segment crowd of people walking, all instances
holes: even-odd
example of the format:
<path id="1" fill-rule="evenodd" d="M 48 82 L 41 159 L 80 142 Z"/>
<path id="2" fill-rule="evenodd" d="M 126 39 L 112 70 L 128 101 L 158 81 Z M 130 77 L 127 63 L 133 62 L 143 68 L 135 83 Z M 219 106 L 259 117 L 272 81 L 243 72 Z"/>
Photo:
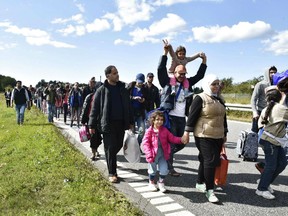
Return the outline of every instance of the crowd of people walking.
<path id="1" fill-rule="evenodd" d="M 68 83 L 64 85 L 54 83 L 44 84 L 35 88 L 31 87 L 23 87 L 21 81 L 17 81 L 13 91 L 7 90 L 5 94 L 7 107 L 15 105 L 17 117 L 17 124 L 23 125 L 25 109 L 30 109 L 34 102 L 35 106 L 48 116 L 48 122 L 52 123 L 63 114 L 63 122 L 68 125 L 66 117 L 70 117 L 70 127 L 86 125 L 91 135 L 90 144 L 92 155 L 91 159 L 96 160 L 100 157 L 98 149 L 103 140 L 105 154 L 110 182 L 115 183 L 119 181 L 117 173 L 117 155 L 123 145 L 125 130 L 131 130 L 138 135 L 138 143 L 143 145 L 143 149 L 148 165 L 148 172 L 149 186 L 152 191 L 166 192 L 164 181 L 168 174 L 173 177 L 178 177 L 182 175 L 173 167 L 174 155 L 182 149 L 189 143 L 190 132 L 193 132 L 196 146 L 199 151 L 198 157 L 199 161 L 198 178 L 195 187 L 206 195 L 209 202 L 215 203 L 220 202 L 214 192 L 214 181 L 215 169 L 220 163 L 220 153 L 227 139 L 228 127 L 227 123 L 225 102 L 221 94 L 221 82 L 216 74 L 206 74 L 207 66 L 207 58 L 204 52 L 199 52 L 190 57 L 186 57 L 186 49 L 182 46 L 178 47 L 175 52 L 167 40 L 164 40 L 163 52 L 157 70 L 157 78 L 162 89 L 161 93 L 153 83 L 155 77 L 152 71 L 146 74 L 138 73 L 132 82 L 126 83 L 119 80 L 119 73 L 116 66 L 112 65 L 107 66 L 104 71 L 106 79 L 103 83 L 92 77 L 85 87 L 76 82 L 72 85 Z M 282 103 L 285 99 L 288 88 L 288 79 L 283 80 L 278 87 L 265 92 L 265 87 L 270 86 L 272 76 L 278 69 L 270 68 L 267 74 L 267 80 L 255 88 L 251 101 L 253 105 L 253 130 L 258 133 L 258 124 L 267 132 L 277 137 L 283 137 L 288 119 L 288 109 L 286 104 Z M 265 163 L 256 194 L 268 199 L 274 199 L 270 185 L 285 168 L 288 160 L 283 159 L 286 149 L 266 134 L 261 137 L 260 142 L 264 149 L 265 155 Z M 187 77 L 187 63 L 198 58 L 202 60 L 194 76 Z M 202 79 L 202 93 L 193 96 L 192 87 Z M 171 65 L 167 71 L 168 53 L 171 57 Z M 280 105 L 269 106 L 266 110 L 266 102 Z M 272 92 L 278 94 L 277 98 L 271 96 Z M 158 185 L 156 179 L 156 173 L 159 172 Z M 275 125 L 279 126 L 279 130 L 272 129 Z M 169 122 L 169 126 L 164 125 L 165 120 Z M 169 116 L 163 115 L 165 111 Z"/>

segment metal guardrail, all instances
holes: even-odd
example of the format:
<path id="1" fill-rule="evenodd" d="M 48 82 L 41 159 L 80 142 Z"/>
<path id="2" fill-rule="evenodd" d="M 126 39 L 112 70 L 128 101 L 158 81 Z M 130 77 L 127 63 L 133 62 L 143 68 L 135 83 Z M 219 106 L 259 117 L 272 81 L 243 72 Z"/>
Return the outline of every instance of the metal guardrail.
<path id="1" fill-rule="evenodd" d="M 229 110 L 234 110 L 243 111 L 247 111 L 252 112 L 252 108 L 250 104 L 237 104 L 225 103 L 225 104 Z"/>

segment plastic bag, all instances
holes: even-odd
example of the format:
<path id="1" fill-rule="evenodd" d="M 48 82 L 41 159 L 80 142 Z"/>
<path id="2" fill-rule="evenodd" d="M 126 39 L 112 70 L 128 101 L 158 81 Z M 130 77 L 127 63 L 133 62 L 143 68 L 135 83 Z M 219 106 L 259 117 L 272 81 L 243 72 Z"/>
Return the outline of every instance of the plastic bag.
<path id="1" fill-rule="evenodd" d="M 137 138 L 135 134 L 130 130 L 126 131 L 125 130 L 125 134 L 123 144 L 123 153 L 126 160 L 130 163 L 136 163 L 140 162 L 141 154 L 139 144 L 137 140 Z"/>
<path id="2" fill-rule="evenodd" d="M 81 126 L 79 130 L 79 134 L 80 140 L 81 142 L 85 142 L 91 139 L 91 135 L 90 135 L 88 126 L 86 125 L 82 126 Z"/>
<path id="3" fill-rule="evenodd" d="M 227 158 L 226 151 L 223 143 L 222 152 L 220 154 L 220 159 L 221 161 L 220 166 L 216 167 L 215 174 L 215 176 L 214 181 L 215 185 L 220 186 L 224 186 L 226 183 L 227 176 L 228 172 L 228 168 L 229 160 Z"/>

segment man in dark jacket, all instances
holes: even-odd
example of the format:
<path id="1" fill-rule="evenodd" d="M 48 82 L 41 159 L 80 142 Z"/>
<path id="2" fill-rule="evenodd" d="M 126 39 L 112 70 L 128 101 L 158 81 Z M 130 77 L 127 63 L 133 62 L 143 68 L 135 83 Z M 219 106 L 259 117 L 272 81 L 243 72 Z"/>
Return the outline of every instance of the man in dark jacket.
<path id="1" fill-rule="evenodd" d="M 119 76 L 118 71 L 116 67 L 110 64 L 105 70 L 106 79 L 103 85 L 98 88 L 95 94 L 94 99 L 91 110 L 88 124 L 90 133 L 94 134 L 97 127 L 103 135 L 104 148 L 105 154 L 109 175 L 109 181 L 113 183 L 118 182 L 117 175 L 117 154 L 120 150 L 122 148 L 125 130 L 132 129 L 134 123 L 130 101 L 129 92 L 125 87 L 125 83 L 119 81 Z"/>
<path id="2" fill-rule="evenodd" d="M 145 121 L 144 123 L 145 117 L 145 104 L 147 99 L 146 98 L 146 90 L 143 85 L 145 81 L 145 75 L 141 73 L 138 73 L 136 77 L 136 81 L 130 82 L 127 88 L 129 92 L 130 96 L 131 105 L 133 110 L 134 121 L 137 125 L 138 136 L 137 138 L 139 145 L 143 142 L 142 141 L 145 131 Z M 134 133 L 136 131 L 135 127 L 134 129 Z"/>
<path id="3" fill-rule="evenodd" d="M 186 122 L 185 113 L 187 113 L 189 106 L 188 99 L 184 97 L 184 92 L 182 83 L 187 73 L 186 67 L 182 65 L 178 65 L 175 69 L 174 75 L 177 81 L 176 94 L 177 95 L 171 96 L 171 92 L 170 79 L 168 75 L 166 66 L 167 62 L 167 56 L 169 49 L 169 44 L 164 42 L 164 55 L 161 56 L 160 62 L 158 68 L 158 79 L 160 84 L 163 89 L 160 108 L 168 109 L 170 110 L 169 114 L 170 128 L 171 133 L 176 136 L 182 137 L 185 127 Z M 204 53 L 199 56 L 202 58 L 202 62 L 195 76 L 187 78 L 189 82 L 189 89 L 191 90 L 193 85 L 200 81 L 204 76 L 207 68 L 206 61 L 207 59 Z M 170 171 L 170 175 L 177 177 L 181 175 L 174 170 L 173 163 L 174 154 L 184 148 L 186 146 L 183 144 L 177 145 L 171 144 L 171 151 L 170 158 L 168 162 L 168 167 Z"/>
<path id="4" fill-rule="evenodd" d="M 92 77 L 89 81 L 88 86 L 86 86 L 83 90 L 83 102 L 87 96 L 91 93 L 95 93 L 98 88 L 99 87 L 103 84 L 100 82 L 96 82 L 94 77 Z"/>
<path id="5" fill-rule="evenodd" d="M 24 121 L 24 115 L 26 107 L 28 107 L 30 110 L 29 97 L 28 93 L 26 89 L 22 87 L 22 83 L 21 81 L 17 81 L 16 83 L 16 87 L 13 89 L 11 99 L 11 107 L 13 107 L 13 103 L 15 103 L 16 115 L 17 123 L 18 125 L 22 125 Z"/>
<path id="6" fill-rule="evenodd" d="M 147 81 L 144 85 L 145 90 L 146 88 L 146 94 L 145 108 L 147 113 L 159 107 L 160 105 L 159 89 L 153 84 L 154 74 L 150 72 L 150 73 L 147 74 Z"/>

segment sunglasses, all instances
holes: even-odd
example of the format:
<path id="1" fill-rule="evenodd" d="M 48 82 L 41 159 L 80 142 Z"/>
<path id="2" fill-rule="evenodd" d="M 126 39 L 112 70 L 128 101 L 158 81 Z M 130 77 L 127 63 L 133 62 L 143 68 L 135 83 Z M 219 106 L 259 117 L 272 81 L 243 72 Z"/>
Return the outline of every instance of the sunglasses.
<path id="1" fill-rule="evenodd" d="M 180 77 L 181 76 L 186 76 L 186 73 L 178 73 Z"/>

